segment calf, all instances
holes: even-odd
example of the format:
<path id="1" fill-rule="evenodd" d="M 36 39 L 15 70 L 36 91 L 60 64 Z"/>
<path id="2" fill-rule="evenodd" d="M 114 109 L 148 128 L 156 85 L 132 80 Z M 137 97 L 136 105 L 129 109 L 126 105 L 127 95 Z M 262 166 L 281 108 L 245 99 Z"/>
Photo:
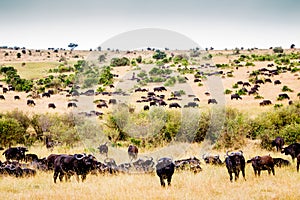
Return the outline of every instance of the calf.
<path id="1" fill-rule="evenodd" d="M 108 154 L 108 149 L 107 142 L 103 144 L 98 147 L 100 154 L 105 154 L 107 158 Z"/>
<path id="2" fill-rule="evenodd" d="M 272 147 L 274 147 L 275 146 L 277 151 L 281 151 L 283 146 L 284 146 L 284 139 L 280 137 L 276 137 L 272 142 L 271 145 L 272 143 Z"/>
<path id="3" fill-rule="evenodd" d="M 129 145 L 128 150 L 128 154 L 130 159 L 132 160 L 137 158 L 138 152 L 138 148 L 137 147 L 133 145 Z"/>
<path id="4" fill-rule="evenodd" d="M 168 179 L 167 180 L 169 187 L 171 184 L 172 175 L 174 174 L 175 169 L 175 165 L 172 160 L 171 158 L 160 158 L 157 163 L 156 168 L 156 172 L 160 179 L 161 186 L 164 187 L 165 187 L 165 184 L 164 179 Z"/>
<path id="5" fill-rule="evenodd" d="M 224 163 L 220 160 L 219 155 L 212 156 L 208 155 L 205 155 L 205 153 L 202 157 L 204 160 L 206 164 L 217 165 L 221 165 Z"/>
<path id="6" fill-rule="evenodd" d="M 272 157 L 267 155 L 268 156 L 257 156 L 247 161 L 247 163 L 252 163 L 252 166 L 254 171 L 255 177 L 258 173 L 258 176 L 260 176 L 262 170 L 267 170 L 270 176 L 272 170 L 273 175 L 275 175 L 274 164 L 273 158 Z"/>
<path id="7" fill-rule="evenodd" d="M 291 163 L 287 160 L 280 158 L 273 158 L 274 164 L 276 166 L 281 168 L 282 167 L 286 167 L 291 165 Z"/>

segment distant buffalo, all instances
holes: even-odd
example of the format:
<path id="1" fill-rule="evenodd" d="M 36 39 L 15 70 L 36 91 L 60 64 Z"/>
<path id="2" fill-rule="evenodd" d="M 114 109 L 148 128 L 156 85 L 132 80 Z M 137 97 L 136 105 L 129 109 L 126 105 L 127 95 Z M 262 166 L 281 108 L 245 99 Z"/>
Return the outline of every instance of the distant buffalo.
<path id="1" fill-rule="evenodd" d="M 34 101 L 29 99 L 28 101 L 27 99 L 27 105 L 30 106 L 35 106 L 36 105 Z"/>
<path id="2" fill-rule="evenodd" d="M 55 109 L 56 107 L 54 103 L 49 103 L 48 106 L 48 108 L 51 108 Z"/>
<path id="3" fill-rule="evenodd" d="M 208 99 L 208 104 L 217 104 L 217 103 L 216 99 Z"/>
<path id="4" fill-rule="evenodd" d="M 170 103 L 169 106 L 169 108 L 181 108 L 181 106 L 177 103 Z"/>
<path id="5" fill-rule="evenodd" d="M 232 94 L 231 96 L 231 100 L 236 99 L 236 100 L 241 99 L 242 101 L 242 97 L 240 95 L 236 94 Z"/>

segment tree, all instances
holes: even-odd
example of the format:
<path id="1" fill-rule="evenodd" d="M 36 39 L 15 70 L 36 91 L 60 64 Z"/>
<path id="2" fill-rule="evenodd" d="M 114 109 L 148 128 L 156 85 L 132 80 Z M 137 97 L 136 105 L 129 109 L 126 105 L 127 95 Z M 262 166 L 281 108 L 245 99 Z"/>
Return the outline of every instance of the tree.
<path id="1" fill-rule="evenodd" d="M 166 53 L 162 51 L 158 50 L 156 50 L 153 56 L 153 58 L 157 60 L 166 58 Z"/>
<path id="2" fill-rule="evenodd" d="M 292 49 L 296 48 L 295 47 L 295 44 L 293 44 L 289 47 Z"/>
<path id="3" fill-rule="evenodd" d="M 17 54 L 17 58 L 21 58 L 21 53 L 19 51 Z"/>
<path id="4" fill-rule="evenodd" d="M 67 46 L 71 49 L 71 51 L 75 49 L 78 45 L 79 44 L 71 43 Z"/>
<path id="5" fill-rule="evenodd" d="M 105 62 L 106 58 L 106 55 L 102 54 L 103 55 L 100 55 L 98 59 L 100 63 L 103 62 Z"/>

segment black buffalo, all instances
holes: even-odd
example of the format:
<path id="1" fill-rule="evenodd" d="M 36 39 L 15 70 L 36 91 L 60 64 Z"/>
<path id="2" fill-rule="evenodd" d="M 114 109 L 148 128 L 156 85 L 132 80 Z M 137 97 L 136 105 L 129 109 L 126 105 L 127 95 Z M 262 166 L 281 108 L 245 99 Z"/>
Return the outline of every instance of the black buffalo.
<path id="1" fill-rule="evenodd" d="M 0 95 L 0 100 L 5 100 L 5 99 L 4 95 Z"/>
<path id="2" fill-rule="evenodd" d="M 36 105 L 34 101 L 30 99 L 28 100 L 27 101 L 27 105 L 30 106 L 35 106 Z"/>
<path id="3" fill-rule="evenodd" d="M 273 103 L 269 100 L 264 100 L 258 104 L 261 106 L 270 105 Z"/>
<path id="4" fill-rule="evenodd" d="M 56 107 L 54 103 L 49 103 L 48 106 L 48 108 L 51 108 L 55 109 Z"/>
<path id="5" fill-rule="evenodd" d="M 208 99 L 208 104 L 217 104 L 217 103 L 216 99 Z"/>
<path id="6" fill-rule="evenodd" d="M 240 95 L 236 94 L 232 94 L 231 96 L 231 100 L 236 99 L 236 100 L 241 99 L 242 101 L 242 97 Z"/>
<path id="7" fill-rule="evenodd" d="M 48 93 L 46 92 L 42 94 L 42 97 L 46 97 L 50 98 L 51 95 Z"/>
<path id="8" fill-rule="evenodd" d="M 73 107 L 77 107 L 76 103 L 71 102 L 70 101 L 67 105 L 68 108 Z"/>
<path id="9" fill-rule="evenodd" d="M 26 154 L 25 157 L 25 162 L 34 162 L 38 161 L 38 156 L 35 154 Z"/>
<path id="10" fill-rule="evenodd" d="M 170 103 L 169 106 L 169 108 L 181 108 L 181 107 L 178 103 L 174 102 L 175 103 Z"/>
<path id="11" fill-rule="evenodd" d="M 267 155 L 268 156 L 257 156 L 247 161 L 247 163 L 252 163 L 252 166 L 254 171 L 255 177 L 258 173 L 258 176 L 260 176 L 262 170 L 267 170 L 270 175 L 271 171 L 273 175 L 275 175 L 274 164 L 273 158 L 271 156 Z"/>
<path id="12" fill-rule="evenodd" d="M 154 89 L 154 92 L 158 91 L 157 92 L 167 91 L 167 89 L 163 86 L 159 86 L 161 87 L 154 87 L 153 91 Z"/>
<path id="13" fill-rule="evenodd" d="M 96 169 L 98 163 L 95 157 L 91 155 L 80 154 L 77 154 L 73 155 L 61 155 L 56 158 L 54 162 L 54 173 L 53 177 L 54 179 L 54 183 L 56 183 L 56 180 L 58 176 L 61 182 L 63 178 L 65 175 L 65 180 L 68 181 L 72 175 L 76 175 L 76 178 L 79 183 L 79 176 L 81 176 L 82 182 L 86 179 L 87 174 L 92 170 Z"/>
<path id="14" fill-rule="evenodd" d="M 298 155 L 300 152 L 300 144 L 298 143 L 294 143 L 290 145 L 289 146 L 282 149 L 281 153 L 284 153 L 286 155 L 291 155 L 293 162 L 294 160 Z"/>
<path id="15" fill-rule="evenodd" d="M 7 161 L 11 160 L 15 160 L 20 161 L 25 160 L 25 152 L 28 151 L 26 147 L 12 147 L 8 148 L 8 149 L 4 151 L 2 155 L 5 155 L 5 157 Z"/>
<path id="16" fill-rule="evenodd" d="M 20 98 L 17 94 L 15 97 L 14 95 L 14 100 L 20 100 Z"/>
<path id="17" fill-rule="evenodd" d="M 174 174 L 175 168 L 175 164 L 173 162 L 171 158 L 160 158 L 157 163 L 156 168 L 156 172 L 160 179 L 161 186 L 165 187 L 165 184 L 164 179 L 168 179 L 167 180 L 169 187 L 171 184 L 172 175 Z"/>
<path id="18" fill-rule="evenodd" d="M 107 142 L 103 144 L 98 147 L 100 154 L 105 154 L 107 158 L 108 154 L 108 149 Z"/>
<path id="19" fill-rule="evenodd" d="M 282 167 L 286 167 L 291 165 L 291 163 L 287 160 L 280 158 L 273 158 L 274 164 L 276 166 L 281 168 Z"/>
<path id="20" fill-rule="evenodd" d="M 237 180 L 239 176 L 240 171 L 241 171 L 244 178 L 246 181 L 245 176 L 245 159 L 242 151 L 238 151 L 240 152 L 233 152 L 230 154 L 226 153 L 227 157 L 225 159 L 226 166 L 230 177 L 230 181 L 234 180 L 233 179 L 233 172 L 235 175 L 235 180 Z"/>
<path id="21" fill-rule="evenodd" d="M 137 158 L 138 152 L 138 148 L 137 147 L 133 145 L 129 145 L 128 150 L 129 159 L 131 159 L 132 160 Z"/>
<path id="22" fill-rule="evenodd" d="M 274 83 L 274 85 L 281 84 L 281 81 L 279 80 L 275 80 Z"/>
<path id="23" fill-rule="evenodd" d="M 202 171 L 202 169 L 200 165 L 200 161 L 199 159 L 195 157 L 191 157 L 191 158 L 176 160 L 174 161 L 177 171 L 178 169 L 181 170 L 188 170 L 194 172 L 195 174 L 201 171 Z"/>
<path id="24" fill-rule="evenodd" d="M 284 145 L 284 139 L 280 137 L 276 137 L 272 142 L 271 145 L 272 143 L 272 147 L 274 147 L 275 146 L 277 151 L 281 151 L 281 150 Z"/>
<path id="25" fill-rule="evenodd" d="M 151 109 L 150 108 L 148 105 L 144 105 L 144 109 L 143 107 L 144 111 Z"/>

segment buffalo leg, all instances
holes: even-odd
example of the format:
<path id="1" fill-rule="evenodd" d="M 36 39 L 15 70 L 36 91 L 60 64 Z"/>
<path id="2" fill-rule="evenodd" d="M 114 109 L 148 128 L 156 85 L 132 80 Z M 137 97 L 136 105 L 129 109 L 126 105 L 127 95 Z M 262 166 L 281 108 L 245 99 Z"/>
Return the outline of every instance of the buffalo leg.
<path id="1" fill-rule="evenodd" d="M 53 174 L 54 182 L 55 184 L 56 182 L 56 180 L 58 176 L 59 172 L 58 171 L 54 171 L 54 176 Z"/>
<path id="2" fill-rule="evenodd" d="M 260 176 L 261 172 L 260 168 L 259 170 L 258 168 L 258 176 Z"/>
<path id="3" fill-rule="evenodd" d="M 297 161 L 297 172 L 299 172 L 299 169 L 300 161 Z"/>
<path id="4" fill-rule="evenodd" d="M 172 176 L 168 176 L 167 178 L 168 186 L 172 185 L 171 184 L 171 182 Z"/>
<path id="5" fill-rule="evenodd" d="M 230 179 L 231 183 L 233 179 L 232 172 L 229 172 Z"/>
<path id="6" fill-rule="evenodd" d="M 165 183 L 162 177 L 160 177 L 160 182 L 162 187 L 165 187 Z"/>
<path id="7" fill-rule="evenodd" d="M 274 167 L 275 166 L 271 167 L 272 174 L 275 176 L 275 172 Z"/>

